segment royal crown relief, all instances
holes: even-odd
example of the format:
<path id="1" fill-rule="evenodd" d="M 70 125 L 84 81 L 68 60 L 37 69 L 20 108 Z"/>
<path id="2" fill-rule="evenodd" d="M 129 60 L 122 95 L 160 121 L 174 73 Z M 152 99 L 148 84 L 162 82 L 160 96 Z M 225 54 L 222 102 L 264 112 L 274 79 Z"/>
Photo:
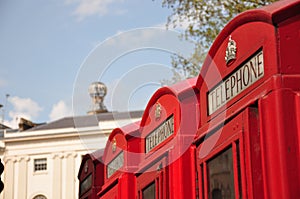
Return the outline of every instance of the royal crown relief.
<path id="1" fill-rule="evenodd" d="M 237 50 L 236 43 L 232 38 L 230 34 L 229 40 L 227 45 L 225 57 L 226 65 L 228 65 L 233 62 L 236 58 L 236 56 Z"/>
<path id="2" fill-rule="evenodd" d="M 261 49 L 256 53 L 248 58 L 246 63 L 242 64 L 235 69 L 231 69 L 234 71 L 230 75 L 222 80 L 219 84 L 209 91 L 207 96 L 208 102 L 208 115 L 212 114 L 236 96 L 242 92 L 264 76 L 264 61 L 263 50 Z M 230 35 L 227 46 L 225 56 L 225 61 L 227 66 L 235 60 L 237 55 L 237 46 L 235 42 Z"/>

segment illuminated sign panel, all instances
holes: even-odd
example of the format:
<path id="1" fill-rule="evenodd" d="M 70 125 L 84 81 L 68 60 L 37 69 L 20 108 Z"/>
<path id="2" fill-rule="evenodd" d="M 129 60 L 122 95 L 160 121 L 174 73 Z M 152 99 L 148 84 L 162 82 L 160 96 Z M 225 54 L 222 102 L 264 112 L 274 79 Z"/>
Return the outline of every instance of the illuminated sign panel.
<path id="1" fill-rule="evenodd" d="M 264 66 L 263 51 L 261 50 L 253 56 L 244 64 L 228 77 L 222 81 L 219 85 L 209 92 L 208 93 L 208 114 L 210 115 L 229 101 L 237 95 L 253 84 L 264 76 Z"/>
<path id="2" fill-rule="evenodd" d="M 122 167 L 123 167 L 124 163 L 124 155 L 123 151 L 115 157 L 107 166 L 107 178 L 111 177 L 114 173 Z"/>
<path id="3" fill-rule="evenodd" d="M 173 115 L 166 120 L 159 126 L 146 137 L 146 144 L 145 148 L 146 152 L 147 153 L 172 135 L 174 134 L 174 117 Z"/>

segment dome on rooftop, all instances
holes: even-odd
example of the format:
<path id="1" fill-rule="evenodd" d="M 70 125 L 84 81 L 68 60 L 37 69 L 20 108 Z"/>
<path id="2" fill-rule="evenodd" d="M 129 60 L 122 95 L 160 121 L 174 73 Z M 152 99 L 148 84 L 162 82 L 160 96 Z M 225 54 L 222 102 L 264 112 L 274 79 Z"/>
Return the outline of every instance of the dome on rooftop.
<path id="1" fill-rule="evenodd" d="M 105 97 L 107 93 L 107 88 L 105 84 L 101 82 L 94 82 L 92 83 L 91 83 L 88 89 L 89 94 L 92 99 L 92 107 L 90 111 L 88 111 L 88 114 L 95 114 L 105 112 L 107 112 L 107 110 L 103 103 Z"/>

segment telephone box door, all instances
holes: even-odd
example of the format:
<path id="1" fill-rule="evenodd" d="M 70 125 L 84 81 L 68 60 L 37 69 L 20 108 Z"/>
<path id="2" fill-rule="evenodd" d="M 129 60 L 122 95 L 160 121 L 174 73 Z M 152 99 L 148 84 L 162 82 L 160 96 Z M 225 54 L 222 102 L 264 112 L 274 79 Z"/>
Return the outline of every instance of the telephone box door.
<path id="1" fill-rule="evenodd" d="M 208 133 L 197 148 L 197 155 L 198 191 L 197 196 L 201 199 L 211 199 L 226 198 L 230 199 L 249 198 L 263 198 L 263 187 L 261 163 L 261 156 L 259 128 L 259 120 L 257 108 L 247 108 L 247 109 L 220 127 L 220 126 Z"/>
<path id="2" fill-rule="evenodd" d="M 168 182 L 167 178 L 166 159 L 168 158 L 164 158 L 159 161 L 153 164 L 141 174 L 137 177 L 138 191 L 138 198 L 141 199 L 163 199 L 167 198 L 167 182 Z"/>

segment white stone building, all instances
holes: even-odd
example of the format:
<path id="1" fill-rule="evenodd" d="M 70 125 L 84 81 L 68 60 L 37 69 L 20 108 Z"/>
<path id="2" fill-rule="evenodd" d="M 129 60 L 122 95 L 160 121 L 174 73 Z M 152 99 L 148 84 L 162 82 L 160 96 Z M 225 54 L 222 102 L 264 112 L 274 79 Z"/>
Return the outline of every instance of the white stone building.
<path id="1" fill-rule="evenodd" d="M 7 129 L 0 130 L 0 136 L 3 136 L 0 142 L 0 156 L 5 168 L 1 178 L 5 186 L 3 191 L 0 195 L 0 198 L 9 199 L 69 199 L 78 198 L 78 183 L 77 176 L 81 161 L 82 155 L 104 147 L 109 133 L 116 127 L 140 120 L 143 111 L 134 111 L 129 113 L 114 113 L 108 112 L 99 114 L 64 118 L 47 124 L 39 125 L 23 131 Z"/>

